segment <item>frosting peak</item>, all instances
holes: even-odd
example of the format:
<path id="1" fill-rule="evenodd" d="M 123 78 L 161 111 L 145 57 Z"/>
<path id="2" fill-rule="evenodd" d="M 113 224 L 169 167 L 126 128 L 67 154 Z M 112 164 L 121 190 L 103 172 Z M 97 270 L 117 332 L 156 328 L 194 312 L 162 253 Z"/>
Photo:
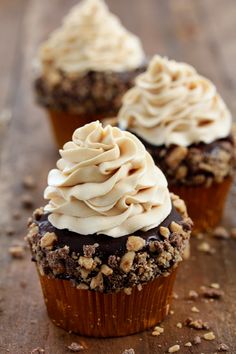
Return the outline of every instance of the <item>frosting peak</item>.
<path id="1" fill-rule="evenodd" d="M 62 27 L 53 32 L 49 38 L 42 46 L 40 52 L 40 56 L 43 68 L 44 74 L 54 71 L 61 70 L 67 74 L 76 75 L 85 73 L 90 70 L 97 71 L 112 71 L 119 72 L 138 68 L 142 63 L 144 59 L 144 54 L 140 40 L 134 35 L 126 30 L 116 16 L 110 13 L 107 6 L 103 0 L 84 0 L 71 9 L 70 13 L 66 16 L 63 22 Z"/>
<path id="2" fill-rule="evenodd" d="M 212 82 L 197 73 L 195 69 L 189 65 L 184 63 L 179 63 L 156 55 L 152 60 L 147 71 L 136 78 L 136 85 L 126 93 L 123 99 L 123 105 L 119 113 L 119 123 L 121 128 L 127 129 L 135 133 L 149 143 L 157 146 L 174 144 L 182 146 L 186 146 L 199 142 L 210 143 L 217 139 L 223 138 L 229 135 L 231 128 L 231 115 L 224 102 L 217 92 L 215 87 Z"/>
<path id="3" fill-rule="evenodd" d="M 160 169 L 156 167 L 151 157 L 143 145 L 135 136 L 128 132 L 124 132 L 115 127 L 108 126 L 104 128 L 98 120 L 76 130 L 73 135 L 72 141 L 66 143 L 60 152 L 61 158 L 57 163 L 57 168 L 50 171 L 48 178 L 48 185 L 44 194 L 45 198 L 50 200 L 44 209 L 51 213 L 48 220 L 58 229 L 67 229 L 85 235 L 97 233 L 115 237 L 120 237 L 134 232 L 138 230 L 148 230 L 157 226 L 168 216 L 171 210 L 171 202 L 166 180 Z"/>

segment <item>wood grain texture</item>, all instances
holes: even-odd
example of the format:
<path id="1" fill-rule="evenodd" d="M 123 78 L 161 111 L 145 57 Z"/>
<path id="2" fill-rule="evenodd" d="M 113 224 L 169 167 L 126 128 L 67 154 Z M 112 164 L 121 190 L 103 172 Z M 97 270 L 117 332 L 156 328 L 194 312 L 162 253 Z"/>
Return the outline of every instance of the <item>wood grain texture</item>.
<path id="1" fill-rule="evenodd" d="M 190 259 L 181 266 L 175 288 L 180 297 L 173 301 L 174 314 L 169 316 L 163 324 L 164 333 L 158 337 L 153 337 L 150 331 L 119 339 L 96 339 L 82 338 L 65 332 L 55 327 L 47 317 L 37 276 L 28 251 L 22 260 L 11 259 L 8 253 L 9 246 L 17 240 L 22 240 L 26 232 L 26 222 L 30 213 L 21 209 L 21 197 L 25 192 L 22 186 L 22 179 L 29 173 L 37 180 L 37 188 L 31 192 L 36 206 L 43 205 L 42 193 L 45 187 L 48 170 L 54 166 L 58 156 L 54 146 L 44 112 L 34 104 L 31 85 L 32 77 L 32 61 L 36 54 L 38 45 L 59 22 L 62 16 L 77 1 L 55 0 L 48 1 L 28 0 L 0 0 L 0 41 L 1 45 L 0 68 L 0 112 L 7 108 L 12 111 L 12 121 L 8 131 L 0 157 L 0 231 L 0 353 L 21 354 L 28 354 L 36 347 L 44 348 L 47 354 L 59 354 L 68 352 L 67 345 L 74 341 L 83 343 L 88 349 L 83 353 L 96 354 L 121 354 L 125 349 L 134 348 L 136 354 L 149 354 L 166 353 L 169 347 L 177 343 L 181 346 L 180 353 L 216 353 L 218 344 L 224 342 L 230 347 L 229 353 L 236 353 L 236 256 L 236 241 L 219 241 L 211 239 L 207 241 L 216 249 L 215 255 L 208 255 L 196 250 L 200 241 L 196 239 L 192 240 L 192 254 Z M 197 69 L 215 82 L 235 117 L 236 105 L 234 98 L 236 86 L 235 68 L 236 42 L 235 32 L 236 20 L 235 0 L 144 0 L 107 0 L 111 10 L 120 16 L 125 25 L 140 36 L 149 55 L 156 53 L 192 63 Z M 206 333 L 184 327 L 181 329 L 176 327 L 177 322 L 183 322 L 188 316 L 207 320 L 217 339 L 211 342 L 203 340 L 200 346 L 184 347 L 185 343 L 192 340 L 195 335 Z M 208 285 L 215 281 L 220 284 L 225 293 L 222 300 L 207 303 L 202 298 L 195 303 L 189 303 L 186 299 L 189 290 L 199 290 L 202 285 Z M 236 225 L 235 215 L 236 201 L 236 185 L 231 190 L 225 213 L 224 224 L 229 228 Z M 6 236 L 6 230 L 11 225 L 15 230 L 14 236 Z M 19 209 L 21 213 L 21 220 L 13 220 L 13 213 Z M 200 314 L 190 312 L 193 305 L 200 309 Z"/>

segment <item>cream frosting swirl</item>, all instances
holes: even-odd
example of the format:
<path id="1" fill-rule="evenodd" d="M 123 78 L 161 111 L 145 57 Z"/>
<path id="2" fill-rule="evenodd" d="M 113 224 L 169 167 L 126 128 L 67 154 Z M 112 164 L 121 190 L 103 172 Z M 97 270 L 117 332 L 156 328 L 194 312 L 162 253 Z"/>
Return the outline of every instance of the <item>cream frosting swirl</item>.
<path id="1" fill-rule="evenodd" d="M 53 32 L 47 41 L 41 46 L 40 57 L 44 74 L 52 76 L 59 70 L 71 75 L 83 74 L 90 70 L 97 71 L 112 71 L 119 72 L 136 69 L 141 65 L 145 57 L 140 40 L 134 35 L 125 29 L 118 18 L 109 12 L 108 8 L 103 0 L 84 0 L 75 6 L 65 18 L 63 22 L 62 27 Z"/>
<path id="2" fill-rule="evenodd" d="M 65 229 L 84 235 L 95 234 L 104 234 L 115 238 L 130 234 L 138 230 L 148 230 L 159 225 L 169 214 L 171 210 L 171 202 L 166 179 L 160 169 L 156 167 L 152 158 L 143 145 L 132 133 L 122 131 L 116 127 L 107 126 L 103 128 L 100 122 L 96 121 L 76 130 L 73 135 L 72 141 L 66 143 L 60 152 L 61 158 L 57 163 L 57 168 L 50 171 L 48 177 L 48 186 L 45 190 L 44 197 L 50 201 L 45 207 L 45 211 L 50 212 L 49 220 L 56 228 Z"/>
<path id="3" fill-rule="evenodd" d="M 194 68 L 184 63 L 179 63 L 156 55 L 151 61 L 147 71 L 136 78 L 136 85 L 126 93 L 123 99 L 123 104 L 118 115 L 120 127 L 132 131 L 147 142 L 155 146 L 177 144 L 175 145 L 186 146 L 199 142 L 210 143 L 217 139 L 225 137 L 229 135 L 231 129 L 232 121 L 231 115 L 224 102 L 217 92 L 216 87 L 206 78 L 198 74 Z"/>

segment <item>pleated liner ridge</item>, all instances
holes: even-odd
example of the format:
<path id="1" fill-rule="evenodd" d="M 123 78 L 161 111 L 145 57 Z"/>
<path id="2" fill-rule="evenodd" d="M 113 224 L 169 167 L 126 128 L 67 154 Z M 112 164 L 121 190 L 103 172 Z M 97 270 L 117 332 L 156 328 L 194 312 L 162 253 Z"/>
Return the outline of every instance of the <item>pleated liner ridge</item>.
<path id="1" fill-rule="evenodd" d="M 128 335 L 140 332 L 153 326 L 162 321 L 168 313 L 170 307 L 172 291 L 176 274 L 176 269 L 167 277 L 161 276 L 143 286 L 141 290 L 138 290 L 137 286 L 133 287 L 131 294 L 127 295 L 123 290 L 117 293 L 112 293 L 106 294 L 96 291 L 78 289 L 71 284 L 70 281 L 54 279 L 39 275 L 48 314 L 54 324 L 66 330 L 82 335 L 94 337 L 115 337 Z"/>

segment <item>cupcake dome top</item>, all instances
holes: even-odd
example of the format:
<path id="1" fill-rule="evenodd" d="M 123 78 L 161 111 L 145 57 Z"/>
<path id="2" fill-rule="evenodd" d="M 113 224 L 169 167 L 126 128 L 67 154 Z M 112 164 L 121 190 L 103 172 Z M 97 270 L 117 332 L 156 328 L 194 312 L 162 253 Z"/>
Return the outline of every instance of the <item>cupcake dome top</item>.
<path id="1" fill-rule="evenodd" d="M 218 93 L 213 83 L 204 77 L 198 74 L 196 70 L 191 66 L 187 64 L 174 61 L 156 55 L 151 61 L 146 72 L 137 77 L 135 87 L 129 90 L 123 98 L 123 105 L 118 115 L 120 127 L 132 131 L 147 142 L 156 146 L 176 144 L 182 146 L 188 146 L 192 144 L 201 142 L 210 143 L 217 139 L 224 138 L 230 134 L 231 126 L 232 122 L 231 115 L 224 102 Z"/>
<path id="2" fill-rule="evenodd" d="M 60 152 L 61 158 L 57 163 L 57 168 L 50 171 L 48 178 L 48 185 L 43 196 L 50 201 L 45 207 L 45 211 L 50 212 L 49 220 L 57 229 L 65 229 L 85 235 L 94 234 L 104 234 L 115 238 L 130 234 L 138 230 L 148 230 L 159 225 L 171 212 L 171 202 L 166 179 L 160 169 L 156 167 L 151 157 L 141 142 L 131 133 L 122 131 L 118 128 L 109 126 L 103 128 L 98 120 L 76 130 L 73 135 L 72 141 L 66 143 Z"/>
<path id="3" fill-rule="evenodd" d="M 59 70 L 71 75 L 80 75 L 90 71 L 110 71 L 119 72 L 136 69 L 141 65 L 145 57 L 140 40 L 134 35 L 125 29 L 118 18 L 114 15 L 110 13 L 107 6 L 103 0 L 84 0 L 71 9 L 70 13 L 66 16 L 61 27 L 52 33 L 48 40 L 40 47 L 40 58 L 44 75 L 48 75 Z"/>

